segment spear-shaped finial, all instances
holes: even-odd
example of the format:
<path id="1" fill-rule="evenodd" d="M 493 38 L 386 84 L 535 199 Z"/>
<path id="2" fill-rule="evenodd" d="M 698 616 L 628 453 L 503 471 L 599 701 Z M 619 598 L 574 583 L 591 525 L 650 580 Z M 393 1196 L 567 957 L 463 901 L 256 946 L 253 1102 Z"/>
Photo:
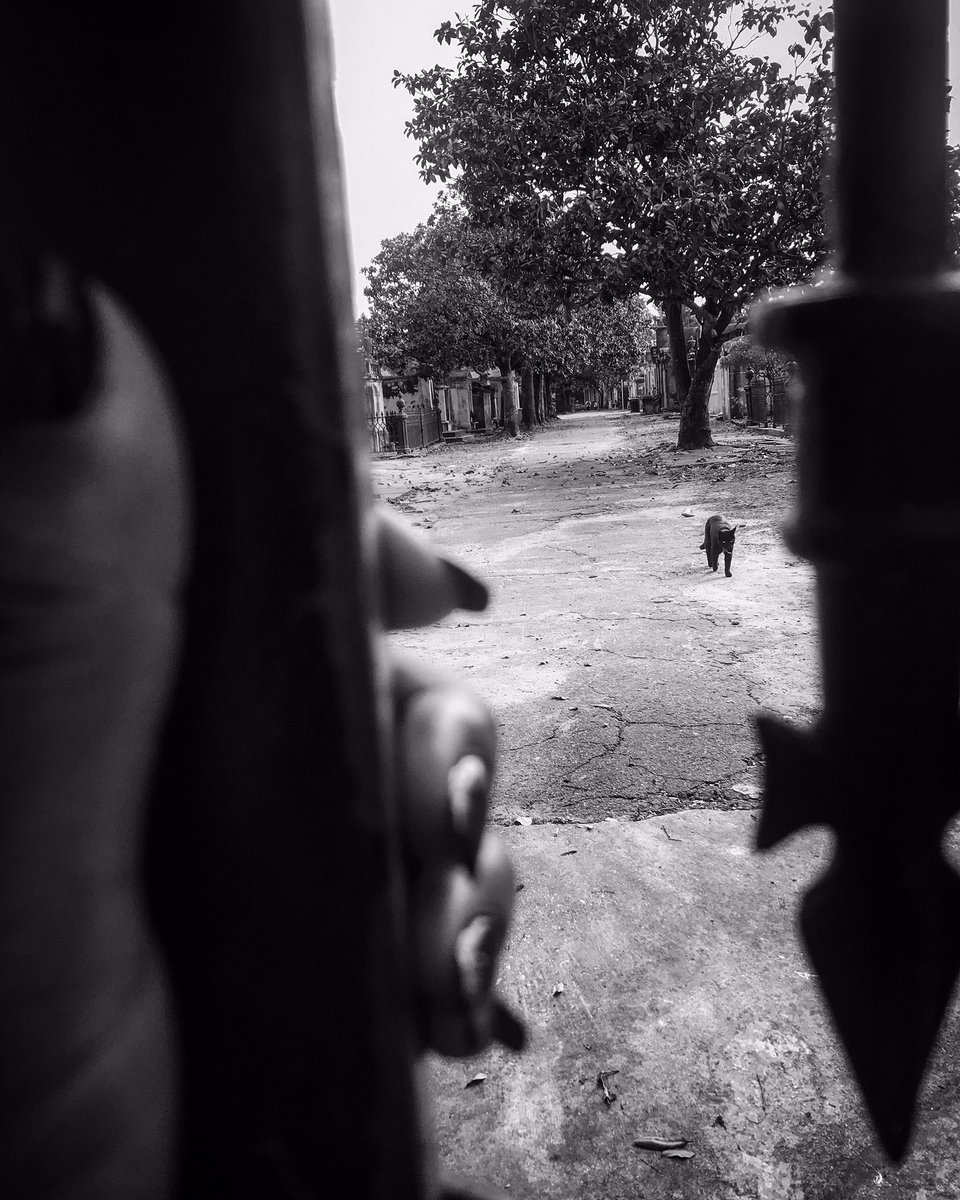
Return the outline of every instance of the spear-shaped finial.
<path id="1" fill-rule="evenodd" d="M 835 272 L 829 282 L 776 300 L 756 314 L 764 341 L 789 348 L 800 364 L 805 387 L 798 422 L 798 507 L 786 537 L 816 567 L 823 670 L 824 712 L 815 729 L 801 733 L 767 717 L 759 723 L 767 761 L 766 791 L 757 844 L 764 850 L 807 824 L 827 824 L 838 837 L 833 863 L 802 905 L 802 935 L 881 1142 L 894 1161 L 906 1152 L 922 1077 L 960 968 L 960 880 L 939 851 L 943 828 L 958 808 L 960 751 L 960 479 L 954 462 L 960 441 L 960 414 L 953 362 L 960 326 L 960 280 L 950 272 L 946 175 L 946 0 L 834 0 L 837 145 L 832 167 Z M 888 368 L 892 332 L 901 343 L 924 347 L 914 360 L 910 393 L 936 406 L 930 436 L 898 440 L 892 469 L 890 431 L 904 404 L 903 384 Z"/>

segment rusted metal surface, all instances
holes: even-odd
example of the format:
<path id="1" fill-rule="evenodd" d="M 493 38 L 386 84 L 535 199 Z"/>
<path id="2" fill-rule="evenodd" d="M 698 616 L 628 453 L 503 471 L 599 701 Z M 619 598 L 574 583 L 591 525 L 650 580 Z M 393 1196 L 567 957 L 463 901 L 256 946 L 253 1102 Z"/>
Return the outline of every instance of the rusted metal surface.
<path id="1" fill-rule="evenodd" d="M 811 823 L 829 825 L 838 838 L 833 862 L 801 906 L 802 936 L 880 1138 L 891 1159 L 901 1159 L 908 1147 L 918 1089 L 960 967 L 960 880 L 940 852 L 941 833 L 958 808 L 957 764 L 960 759 L 960 476 L 955 467 L 960 428 L 953 360 L 960 323 L 960 283 L 948 255 L 945 154 L 946 0 L 835 0 L 837 125 L 833 212 L 835 273 L 821 285 L 788 295 L 758 313 L 764 340 L 790 350 L 799 361 L 804 387 L 798 413 L 799 498 L 786 541 L 816 566 L 823 674 L 824 712 L 813 729 L 798 731 L 766 717 L 760 723 L 768 779 L 757 845 L 766 849 Z M 902 411 L 902 391 L 885 365 L 885 349 L 893 329 L 905 343 L 924 348 L 915 360 L 917 393 L 940 398 L 930 431 L 892 442 L 893 422 Z"/>

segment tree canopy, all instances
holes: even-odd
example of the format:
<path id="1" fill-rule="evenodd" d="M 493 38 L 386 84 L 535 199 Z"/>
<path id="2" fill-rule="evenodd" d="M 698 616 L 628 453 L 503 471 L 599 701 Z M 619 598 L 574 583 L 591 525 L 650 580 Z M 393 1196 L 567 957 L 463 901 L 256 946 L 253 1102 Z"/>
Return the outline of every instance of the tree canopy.
<path id="1" fill-rule="evenodd" d="M 571 308 L 567 289 L 562 300 L 540 280 L 523 285 L 510 268 L 512 241 L 501 229 L 478 229 L 452 202 L 440 200 L 429 220 L 411 232 L 385 240 L 367 269 L 365 293 L 370 306 L 361 328 L 379 362 L 400 373 L 414 364 L 421 370 L 442 376 L 465 365 L 480 370 L 497 366 L 504 373 L 527 368 L 551 373 L 557 381 L 586 381 L 607 387 L 630 376 L 652 342 L 653 319 L 646 301 L 634 296 L 603 301 L 580 298 L 579 307 Z"/>
<path id="2" fill-rule="evenodd" d="M 790 360 L 787 355 L 765 346 L 748 333 L 730 340 L 724 350 L 726 361 L 733 368 L 745 371 L 749 370 L 762 377 L 769 384 L 786 377 Z"/>
<path id="3" fill-rule="evenodd" d="M 443 374 L 467 364 L 484 368 L 496 362 L 496 343 L 502 339 L 507 306 L 467 256 L 451 248 L 449 232 L 438 229 L 436 224 L 420 224 L 414 231 L 386 239 L 367 268 L 365 294 L 371 306 L 365 330 L 373 343 L 376 358 L 395 372 L 403 372 L 411 363 Z"/>
<path id="4" fill-rule="evenodd" d="M 444 376 L 457 367 L 499 368 L 504 380 L 505 424 L 516 432 L 518 396 L 512 372 L 535 361 L 543 371 L 556 365 L 564 340 L 558 334 L 556 312 L 543 287 L 506 286 L 504 264 L 509 260 L 510 242 L 503 230 L 475 228 L 455 204 L 441 199 L 428 221 L 385 242 L 364 273 L 368 280 L 365 292 L 371 308 L 365 327 L 378 359 L 397 371 L 415 362 L 420 369 Z"/>
<path id="5" fill-rule="evenodd" d="M 468 365 L 479 368 L 514 365 L 512 360 L 538 354 L 545 311 L 536 294 L 526 295 L 521 289 L 504 287 L 496 266 L 505 253 L 495 232 L 475 229 L 455 206 L 441 199 L 428 220 L 413 231 L 386 240 L 364 272 L 368 281 L 364 291 L 371 307 L 368 328 L 380 359 L 397 371 L 413 361 L 440 374 Z"/>
<path id="6" fill-rule="evenodd" d="M 562 350 L 557 372 L 562 378 L 588 381 L 602 387 L 610 387 L 632 377 L 646 356 L 647 348 L 653 344 L 653 317 L 645 300 L 634 296 L 608 302 L 594 301 L 577 309 L 568 323 L 560 325 Z"/>
<path id="7" fill-rule="evenodd" d="M 514 262 L 535 264 L 543 242 L 577 249 L 566 261 L 568 285 L 590 280 L 607 296 L 642 290 L 662 306 L 668 318 L 680 388 L 689 387 L 681 421 L 680 445 L 710 445 L 707 399 L 719 351 L 744 308 L 759 292 L 808 276 L 823 253 L 821 178 L 828 121 L 830 15 L 781 0 L 736 4 L 728 0 L 478 0 L 470 16 L 440 26 L 436 38 L 459 47 L 457 64 L 394 77 L 415 99 L 408 133 L 419 142 L 418 162 L 425 180 L 450 178 L 475 222 L 508 227 L 519 246 Z M 796 21 L 797 41 L 790 47 L 788 68 L 751 49 L 754 39 L 773 32 L 786 20 Z M 682 308 L 696 315 L 700 333 L 693 380 L 689 379 L 683 347 Z"/>

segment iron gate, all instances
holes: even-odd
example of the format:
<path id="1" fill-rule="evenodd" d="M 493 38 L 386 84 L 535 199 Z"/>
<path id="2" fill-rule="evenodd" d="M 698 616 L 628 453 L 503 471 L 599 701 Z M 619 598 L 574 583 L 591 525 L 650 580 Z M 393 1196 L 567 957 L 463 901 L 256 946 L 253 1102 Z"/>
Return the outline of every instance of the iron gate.
<path id="1" fill-rule="evenodd" d="M 192 10 L 189 39 L 176 6 L 125 7 L 97 0 L 48 13 L 10 5 L 5 29 L 7 113 L 31 113 L 29 131 L 15 122 L 3 144 L 17 218 L 130 298 L 170 367 L 193 469 L 194 566 L 187 591 L 183 665 L 158 756 L 146 857 L 146 889 L 169 968 L 185 1078 L 176 1136 L 183 1197 L 322 1195 L 340 1178 L 363 1200 L 418 1200 L 438 1191 L 420 1128 L 411 1033 L 396 991 L 406 976 L 393 908 L 402 869 L 390 833 L 388 723 L 377 695 L 356 453 L 360 430 L 326 29 L 320 9 L 297 0 L 213 0 Z M 940 834 L 957 809 L 960 663 L 960 481 L 954 465 L 960 422 L 951 362 L 960 322 L 960 287 L 947 246 L 944 99 L 947 0 L 835 0 L 838 118 L 836 274 L 828 284 L 771 306 L 758 318 L 768 339 L 795 352 L 806 384 L 799 429 L 799 505 L 787 537 L 817 567 L 826 709 L 809 732 L 762 720 L 768 783 L 757 844 L 764 849 L 813 822 L 837 831 L 837 858 L 803 905 L 803 934 L 881 1139 L 893 1159 L 906 1153 L 919 1084 L 960 967 L 960 881 L 940 854 Z M 883 353 L 890 330 L 928 351 L 915 361 L 918 394 L 940 396 L 938 436 L 898 442 L 896 471 L 889 471 L 889 429 L 902 400 Z M 146 1195 L 142 1173 L 114 1196 Z M 361 1104 L 344 1102 L 356 1081 L 364 1083 Z"/>

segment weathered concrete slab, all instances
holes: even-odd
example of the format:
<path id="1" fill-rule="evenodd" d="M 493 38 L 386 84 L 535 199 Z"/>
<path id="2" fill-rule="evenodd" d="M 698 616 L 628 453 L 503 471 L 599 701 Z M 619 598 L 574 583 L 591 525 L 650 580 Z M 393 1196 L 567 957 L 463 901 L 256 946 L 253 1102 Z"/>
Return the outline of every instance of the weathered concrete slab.
<path id="1" fill-rule="evenodd" d="M 631 820 L 687 808 L 746 806 L 740 785 L 756 783 L 758 746 L 750 716 L 762 708 L 800 717 L 819 701 L 819 676 L 813 632 L 812 572 L 784 548 L 777 532 L 792 496 L 792 447 L 784 444 L 761 456 L 749 435 L 724 430 L 717 451 L 677 456 L 668 449 L 675 427 L 659 419 L 594 412 L 565 419 L 534 437 L 427 455 L 414 462 L 375 464 L 374 485 L 439 544 L 478 572 L 492 588 L 492 601 L 487 614 L 454 614 L 431 628 L 395 635 L 398 642 L 462 674 L 493 706 L 500 724 L 502 753 L 493 810 L 495 821 L 526 813 L 540 820 L 596 820 L 608 814 Z M 739 532 L 732 579 L 709 571 L 700 545 L 705 517 L 718 510 L 747 523 Z"/>
<path id="2" fill-rule="evenodd" d="M 522 882 L 514 931 L 502 968 L 499 990 L 528 1020 L 532 1045 L 521 1057 L 496 1049 L 464 1062 L 432 1064 L 437 1126 L 445 1166 L 507 1189 L 514 1198 L 630 1198 L 801 1200 L 877 1196 L 955 1197 L 960 1194 L 955 1137 L 960 1108 L 953 1060 L 942 1053 L 930 1085 L 917 1151 L 903 1171 L 892 1172 L 876 1147 L 793 930 L 798 895 L 829 859 L 829 838 L 811 834 L 768 856 L 751 852 L 753 813 L 685 812 L 634 823 L 604 821 L 595 827 L 541 825 L 503 830 Z M 633 1147 L 634 1139 L 652 1136 L 686 1138 L 694 1158 L 674 1161 Z M 596 1081 L 602 1071 L 616 1097 L 608 1104 Z M 481 1084 L 465 1086 L 478 1072 L 487 1075 Z"/>
<path id="3" fill-rule="evenodd" d="M 532 1025 L 533 1048 L 519 1059 L 497 1050 L 468 1063 L 433 1064 L 443 1158 L 466 1174 L 510 1186 L 507 1195 L 565 1200 L 661 1200 L 956 1200 L 960 1195 L 960 1024 L 952 1017 L 933 1063 L 911 1157 L 900 1171 L 889 1169 L 868 1129 L 794 933 L 795 906 L 805 881 L 820 871 L 827 839 L 808 836 L 765 858 L 750 854 L 753 814 L 757 802 L 763 769 L 751 718 L 764 708 L 803 723 L 817 714 L 819 682 L 812 573 L 783 546 L 778 533 L 793 500 L 792 445 L 760 434 L 718 426 L 713 452 L 672 453 L 676 427 L 660 418 L 596 413 L 568 417 L 532 438 L 448 448 L 410 462 L 374 464 L 374 488 L 493 585 L 489 613 L 454 615 L 430 628 L 394 635 L 398 644 L 454 671 L 494 706 L 502 745 L 491 818 L 502 825 L 524 885 L 501 987 Z M 740 523 L 732 579 L 710 572 L 699 549 L 703 519 L 715 511 Z M 633 1148 L 636 1136 L 676 1134 L 689 1138 L 694 1158 L 675 1162 Z M 615 1070 L 610 1106 L 595 1083 L 600 1070 Z M 488 1076 L 476 1089 L 462 1086 L 478 1069 Z M 520 815 L 537 820 L 533 827 L 510 825 Z"/>

